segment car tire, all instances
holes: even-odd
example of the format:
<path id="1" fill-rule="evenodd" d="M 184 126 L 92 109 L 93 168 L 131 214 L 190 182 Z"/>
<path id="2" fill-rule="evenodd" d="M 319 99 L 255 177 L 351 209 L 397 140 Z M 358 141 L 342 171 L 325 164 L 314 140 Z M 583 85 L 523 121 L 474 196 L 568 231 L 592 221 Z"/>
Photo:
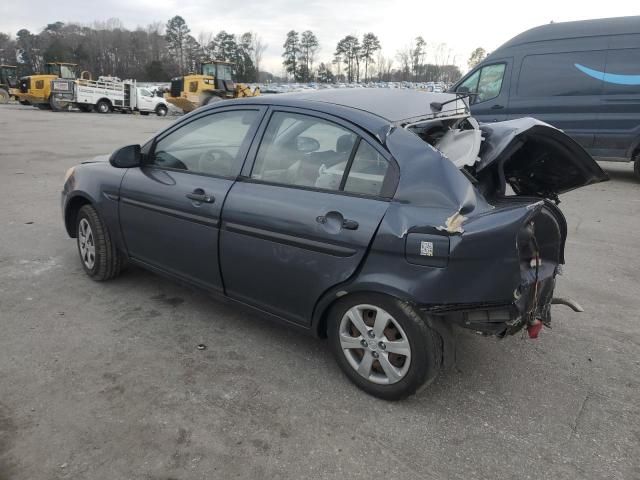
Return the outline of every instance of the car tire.
<path id="1" fill-rule="evenodd" d="M 634 173 L 637 180 L 640 181 L 640 153 L 635 156 L 634 167 Z"/>
<path id="2" fill-rule="evenodd" d="M 155 111 L 157 116 L 162 116 L 160 117 L 166 116 L 168 112 L 168 108 L 167 107 L 163 105 L 158 105 L 160 106 L 157 106 Z"/>
<path id="3" fill-rule="evenodd" d="M 6 104 L 9 102 L 10 98 L 9 92 L 6 90 L 2 88 L 0 88 L 0 104 Z"/>
<path id="4" fill-rule="evenodd" d="M 95 106 L 95 111 L 102 114 L 110 113 L 111 111 L 111 106 L 109 102 L 105 100 L 100 100 Z"/>
<path id="5" fill-rule="evenodd" d="M 83 268 L 89 277 L 97 281 L 109 280 L 117 276 L 121 271 L 125 263 L 125 259 L 122 254 L 116 247 L 107 228 L 93 205 L 85 205 L 79 210 L 76 221 L 76 233 L 78 250 Z"/>
<path id="6" fill-rule="evenodd" d="M 439 372 L 442 359 L 442 348 L 440 336 L 428 326 L 426 322 L 410 304 L 386 295 L 374 293 L 358 293 L 346 297 L 338 301 L 332 308 L 329 314 L 327 326 L 327 334 L 332 352 L 339 366 L 354 384 L 369 394 L 387 400 L 401 400 L 415 393 L 418 389 L 431 383 Z M 358 311 L 363 322 L 356 319 Z M 381 319 L 380 327 L 375 319 Z"/>

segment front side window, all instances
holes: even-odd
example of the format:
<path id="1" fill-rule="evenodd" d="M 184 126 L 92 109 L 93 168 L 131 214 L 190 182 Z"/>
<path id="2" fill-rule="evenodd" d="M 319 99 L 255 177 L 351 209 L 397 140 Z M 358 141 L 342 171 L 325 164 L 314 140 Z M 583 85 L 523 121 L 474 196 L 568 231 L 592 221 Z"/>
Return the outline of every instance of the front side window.
<path id="1" fill-rule="evenodd" d="M 217 79 L 223 80 L 230 81 L 232 80 L 233 72 L 233 70 L 231 65 L 222 64 L 218 64 L 217 67 Z"/>
<path id="2" fill-rule="evenodd" d="M 480 75 L 477 91 L 478 94 L 475 98 L 475 103 L 486 101 L 494 98 L 498 96 L 500 92 L 503 80 L 505 69 L 505 63 L 500 64 L 490 65 L 481 68 Z"/>
<path id="3" fill-rule="evenodd" d="M 458 86 L 457 91 L 474 93 L 477 94 L 471 98 L 471 103 L 479 103 L 489 100 L 498 96 L 500 92 L 503 80 L 506 65 L 503 63 L 483 67 L 475 72 L 462 83 Z"/>
<path id="4" fill-rule="evenodd" d="M 215 113 L 195 120 L 172 132 L 157 142 L 150 164 L 160 167 L 175 169 L 218 176 L 234 176 L 239 173 L 242 162 L 241 154 L 243 145 L 247 138 L 252 126 L 258 118 L 258 112 L 254 110 L 239 110 Z"/>

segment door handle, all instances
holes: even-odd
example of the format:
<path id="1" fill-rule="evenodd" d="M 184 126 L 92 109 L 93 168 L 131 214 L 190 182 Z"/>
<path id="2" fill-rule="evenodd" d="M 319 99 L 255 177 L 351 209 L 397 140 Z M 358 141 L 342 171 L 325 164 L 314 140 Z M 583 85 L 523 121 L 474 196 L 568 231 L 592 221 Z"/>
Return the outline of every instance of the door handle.
<path id="1" fill-rule="evenodd" d="M 342 227 L 343 229 L 352 230 L 357 230 L 359 226 L 359 224 L 357 221 L 348 219 L 344 219 L 342 223 Z"/>
<path id="2" fill-rule="evenodd" d="M 333 233 L 338 233 L 341 229 L 352 230 L 358 230 L 359 224 L 357 221 L 344 218 L 341 213 L 333 211 L 328 213 L 325 215 L 321 215 L 316 217 L 316 222 L 334 231 Z"/>
<path id="3" fill-rule="evenodd" d="M 206 203 L 214 203 L 215 199 L 214 197 L 209 195 L 205 194 L 204 190 L 198 188 L 191 193 L 186 194 L 187 198 L 195 202 Z"/>
<path id="4" fill-rule="evenodd" d="M 499 104 L 496 104 L 491 107 L 491 110 L 497 110 L 504 109 L 504 106 Z"/>

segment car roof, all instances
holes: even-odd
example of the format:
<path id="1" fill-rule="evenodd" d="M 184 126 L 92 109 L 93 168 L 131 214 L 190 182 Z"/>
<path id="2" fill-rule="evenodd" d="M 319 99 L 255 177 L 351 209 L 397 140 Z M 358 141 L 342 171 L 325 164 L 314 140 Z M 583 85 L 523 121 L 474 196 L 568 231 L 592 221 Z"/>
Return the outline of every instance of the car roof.
<path id="1" fill-rule="evenodd" d="M 619 17 L 567 22 L 552 23 L 535 27 L 519 34 L 508 41 L 496 50 L 494 54 L 505 48 L 512 47 L 528 43 L 576 38 L 601 36 L 608 35 L 632 34 L 640 31 L 640 16 L 629 16 L 625 17 Z"/>
<path id="2" fill-rule="evenodd" d="M 357 89 L 329 89 L 316 91 L 266 95 L 251 98 L 252 102 L 265 104 L 298 107 L 305 106 L 309 108 L 325 110 L 329 114 L 333 105 L 366 112 L 381 118 L 390 123 L 397 123 L 408 119 L 421 118 L 435 115 L 430 106 L 431 102 L 442 102 L 455 98 L 455 94 L 425 92 L 420 90 L 404 89 L 377 89 L 359 88 Z"/>

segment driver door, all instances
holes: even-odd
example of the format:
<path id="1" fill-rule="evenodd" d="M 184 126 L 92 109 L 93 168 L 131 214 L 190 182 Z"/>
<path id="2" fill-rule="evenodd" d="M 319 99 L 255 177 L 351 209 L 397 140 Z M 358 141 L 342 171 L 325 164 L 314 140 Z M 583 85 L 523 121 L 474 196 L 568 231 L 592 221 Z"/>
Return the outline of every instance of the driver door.
<path id="1" fill-rule="evenodd" d="M 132 168 L 127 171 L 121 184 L 119 213 L 121 226 L 129 256 L 136 261 L 211 290 L 223 290 L 218 263 L 218 243 L 221 209 L 227 195 L 243 165 L 249 147 L 265 108 L 248 106 L 218 109 L 195 117 L 156 137 L 142 168 Z"/>

